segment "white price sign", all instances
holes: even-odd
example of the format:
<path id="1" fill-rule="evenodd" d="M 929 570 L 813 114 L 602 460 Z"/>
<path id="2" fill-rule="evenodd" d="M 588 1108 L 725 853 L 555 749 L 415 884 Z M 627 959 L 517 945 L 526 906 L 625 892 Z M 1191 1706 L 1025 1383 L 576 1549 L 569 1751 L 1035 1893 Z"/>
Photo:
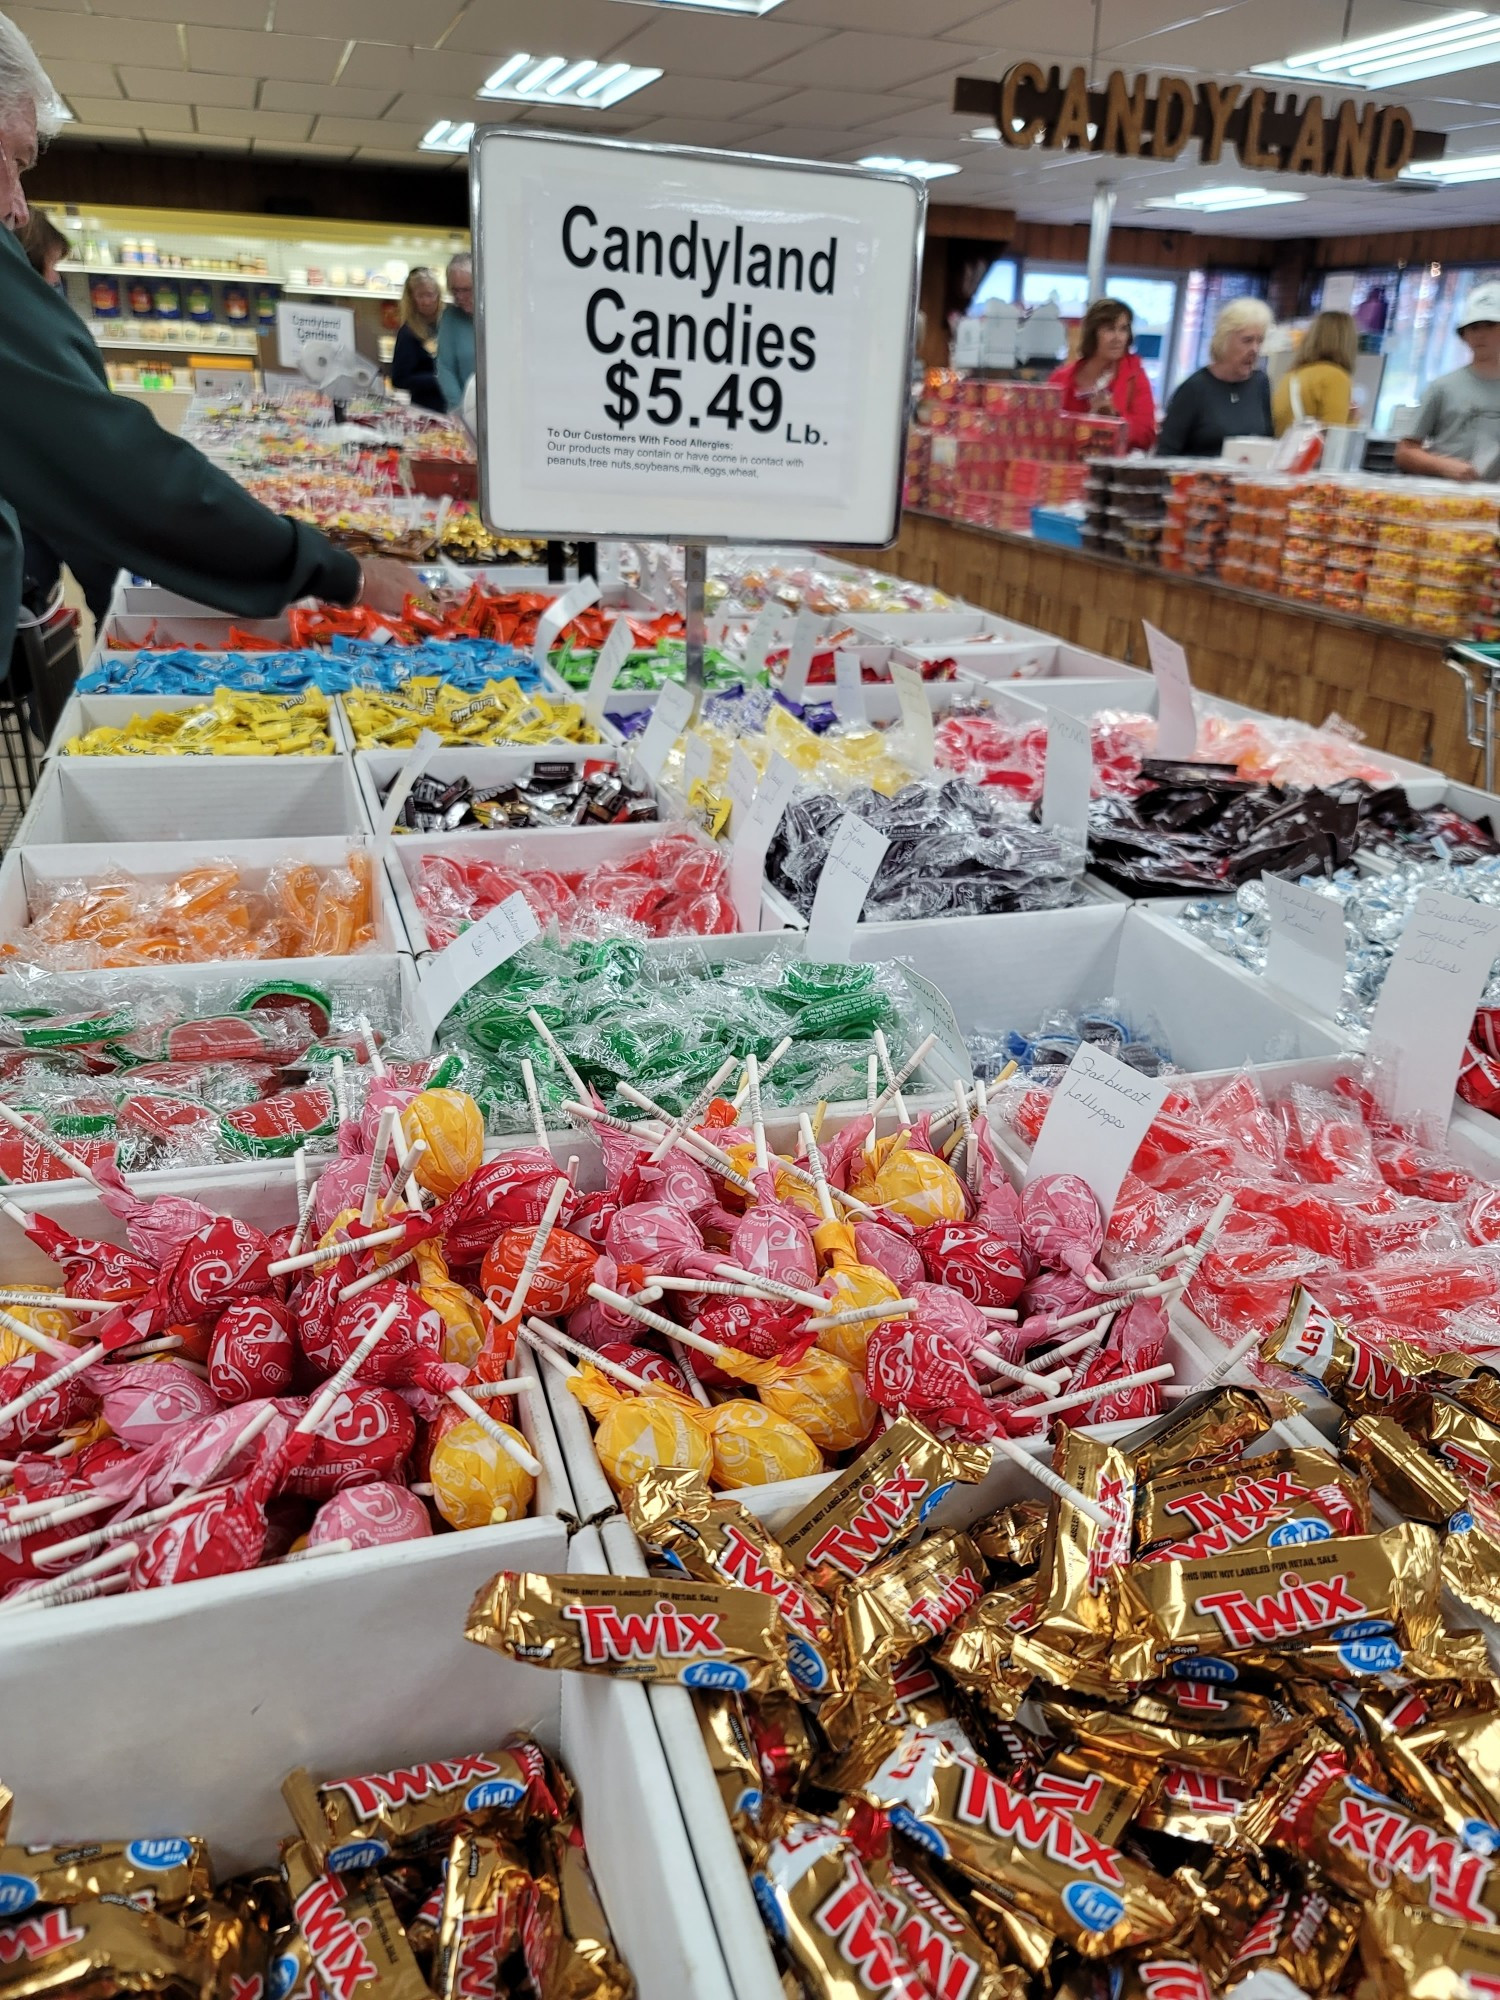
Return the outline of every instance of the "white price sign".
<path id="1" fill-rule="evenodd" d="M 282 299 L 276 309 L 278 361 L 283 368 L 299 368 L 305 350 L 311 347 L 351 348 L 355 346 L 354 315 L 351 308 L 325 307 Z"/>
<path id="2" fill-rule="evenodd" d="M 1423 1114 L 1435 1115 L 1445 1129 L 1476 1006 L 1500 951 L 1500 910 L 1432 887 L 1420 891 L 1380 992 L 1370 1029 L 1370 1053 L 1378 1060 L 1378 1086 L 1392 1117 L 1404 1124 Z"/>
<path id="3" fill-rule="evenodd" d="M 1158 704 L 1158 722 L 1155 756 L 1167 760 L 1191 760 L 1195 754 L 1197 729 L 1190 672 L 1187 656 L 1181 645 L 1143 620 L 1149 658 L 1156 685 Z"/>
<path id="4" fill-rule="evenodd" d="M 909 383 L 908 357 L 926 190 L 906 176 L 488 126 L 480 129 L 471 153 L 479 343 L 479 440 L 487 520 L 560 535 L 636 534 L 674 541 L 709 538 L 888 545 L 898 518 Z"/>
<path id="5" fill-rule="evenodd" d="M 1046 1174 L 1071 1173 L 1083 1178 L 1092 1189 L 1107 1220 L 1132 1159 L 1172 1086 L 1168 1078 L 1146 1078 L 1096 1045 L 1082 1042 L 1054 1092 L 1025 1174 L 1028 1183 Z"/>
<path id="6" fill-rule="evenodd" d="M 743 813 L 736 807 L 736 829 L 730 867 L 730 889 L 742 929 L 753 932 L 760 929 L 762 883 L 766 855 L 786 805 L 796 788 L 797 769 L 778 753 L 773 753 L 765 773 Z"/>
<path id="7" fill-rule="evenodd" d="M 868 892 L 888 849 L 889 837 L 851 811 L 839 821 L 819 879 L 808 921 L 806 957 L 813 962 L 847 962 Z"/>
<path id="8" fill-rule="evenodd" d="M 1266 980 L 1324 1017 L 1333 1018 L 1341 1002 L 1348 960 L 1342 899 L 1269 874 L 1262 877 L 1270 926 L 1265 973 Z"/>
<path id="9" fill-rule="evenodd" d="M 416 994 L 417 1009 L 429 1048 L 441 1023 L 473 985 L 539 935 L 541 926 L 523 893 L 516 891 L 423 965 Z"/>

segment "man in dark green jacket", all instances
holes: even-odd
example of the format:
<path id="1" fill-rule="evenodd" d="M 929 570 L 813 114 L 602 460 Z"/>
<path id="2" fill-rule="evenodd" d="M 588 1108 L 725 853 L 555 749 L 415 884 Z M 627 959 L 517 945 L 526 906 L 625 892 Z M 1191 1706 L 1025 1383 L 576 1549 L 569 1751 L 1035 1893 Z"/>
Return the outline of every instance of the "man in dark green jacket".
<path id="1" fill-rule="evenodd" d="M 111 393 L 95 341 L 74 310 L 32 270 L 14 232 L 28 217 L 21 181 L 59 117 L 57 96 L 20 29 L 0 13 L 0 630 L 0 678 L 8 670 L 22 585 L 21 521 L 54 545 L 85 549 L 168 588 L 239 617 L 268 617 L 305 595 L 396 611 L 417 578 L 404 564 L 374 559 L 362 563 L 311 528 L 265 509 L 189 444 L 165 431 L 143 405 Z"/>

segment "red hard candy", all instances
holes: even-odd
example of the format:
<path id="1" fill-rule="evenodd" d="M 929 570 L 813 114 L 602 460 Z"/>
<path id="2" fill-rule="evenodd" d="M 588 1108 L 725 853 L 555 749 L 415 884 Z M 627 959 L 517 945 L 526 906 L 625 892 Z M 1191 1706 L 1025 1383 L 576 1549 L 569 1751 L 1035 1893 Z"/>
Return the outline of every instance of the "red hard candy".
<path id="1" fill-rule="evenodd" d="M 599 1259 L 594 1244 L 556 1225 L 549 1235 L 543 1254 L 530 1280 L 525 1310 L 546 1319 L 572 1312 L 585 1299 Z M 481 1286 L 487 1297 L 492 1297 L 496 1311 L 503 1309 L 513 1293 L 540 1225 L 526 1225 L 505 1230 L 490 1246 L 481 1266 Z"/>
<path id="2" fill-rule="evenodd" d="M 285 1491 L 316 1500 L 325 1499 L 347 1487 L 363 1484 L 373 1479 L 395 1479 L 416 1446 L 416 1421 L 410 1409 L 394 1390 L 354 1386 L 340 1394 L 324 1417 L 303 1456 L 288 1472 L 282 1485 Z M 294 1424 L 306 1413 L 303 1405 L 296 1403 L 278 1404 Z"/>
<path id="3" fill-rule="evenodd" d="M 269 1275 L 270 1246 L 264 1234 L 233 1218 L 220 1216 L 185 1242 L 167 1279 L 167 1302 L 170 1319 L 194 1322 L 214 1317 L 234 1299 L 266 1293 L 272 1285 Z"/>

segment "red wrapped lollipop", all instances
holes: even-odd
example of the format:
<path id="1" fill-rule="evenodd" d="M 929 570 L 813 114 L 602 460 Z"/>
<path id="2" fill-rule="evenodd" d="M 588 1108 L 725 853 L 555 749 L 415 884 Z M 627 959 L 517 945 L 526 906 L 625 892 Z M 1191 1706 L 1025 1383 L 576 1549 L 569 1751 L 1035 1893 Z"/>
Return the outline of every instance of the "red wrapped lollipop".
<path id="1" fill-rule="evenodd" d="M 961 1294 L 975 1305 L 1002 1308 L 1013 1306 L 1027 1279 L 1021 1256 L 1007 1241 L 984 1223 L 941 1221 L 918 1231 L 916 1239 L 929 1278 Z"/>
<path id="2" fill-rule="evenodd" d="M 1029 1183 L 1022 1194 L 1022 1226 L 1026 1248 L 1043 1264 L 1071 1271 L 1081 1277 L 1092 1270 L 1106 1231 L 1097 1199 L 1086 1181 L 1074 1174 L 1044 1175 Z"/>
<path id="3" fill-rule="evenodd" d="M 225 1309 L 216 1322 L 208 1364 L 210 1386 L 221 1402 L 235 1403 L 284 1394 L 292 1385 L 297 1348 L 294 1315 L 290 1307 L 270 1296 L 234 1302 Z"/>

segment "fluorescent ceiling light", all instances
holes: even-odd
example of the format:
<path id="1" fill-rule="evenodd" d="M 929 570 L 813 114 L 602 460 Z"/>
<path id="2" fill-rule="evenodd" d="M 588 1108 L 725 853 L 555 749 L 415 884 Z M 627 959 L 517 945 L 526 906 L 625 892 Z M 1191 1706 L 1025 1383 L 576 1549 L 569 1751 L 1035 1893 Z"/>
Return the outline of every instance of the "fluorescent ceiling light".
<path id="1" fill-rule="evenodd" d="M 459 123 L 443 118 L 430 127 L 419 143 L 419 150 L 431 152 L 459 154 L 467 152 L 475 128 L 473 120 Z"/>
<path id="2" fill-rule="evenodd" d="M 861 166 L 873 170 L 902 173 L 926 180 L 941 178 L 958 173 L 962 169 L 956 164 L 888 156 L 866 156 L 857 163 Z"/>
<path id="3" fill-rule="evenodd" d="M 1465 10 L 1436 16 L 1423 25 L 1345 42 L 1273 63 L 1254 65 L 1252 73 L 1311 82 L 1325 81 L 1376 91 L 1500 61 L 1500 15 L 1474 10 Z"/>
<path id="4" fill-rule="evenodd" d="M 593 59 L 571 60 L 558 54 L 538 58 L 525 54 L 512 56 L 492 73 L 477 94 L 482 99 L 579 106 L 596 109 L 609 107 L 661 77 L 663 70 L 620 62 L 606 64 Z"/>
<path id="5" fill-rule="evenodd" d="M 1500 153 L 1486 153 L 1455 156 L 1408 167 L 1402 171 L 1401 179 L 1431 185 L 1456 185 L 1500 179 Z"/>
<path id="6" fill-rule="evenodd" d="M 781 4 L 781 0 L 632 0 L 632 4 L 659 5 L 683 10 L 725 13 L 758 17 L 768 13 Z"/>
<path id="7" fill-rule="evenodd" d="M 1298 203 L 1308 198 L 1302 193 L 1249 186 L 1222 185 L 1186 191 L 1170 197 L 1157 197 L 1138 204 L 1143 208 L 1204 213 L 1214 213 Z"/>

